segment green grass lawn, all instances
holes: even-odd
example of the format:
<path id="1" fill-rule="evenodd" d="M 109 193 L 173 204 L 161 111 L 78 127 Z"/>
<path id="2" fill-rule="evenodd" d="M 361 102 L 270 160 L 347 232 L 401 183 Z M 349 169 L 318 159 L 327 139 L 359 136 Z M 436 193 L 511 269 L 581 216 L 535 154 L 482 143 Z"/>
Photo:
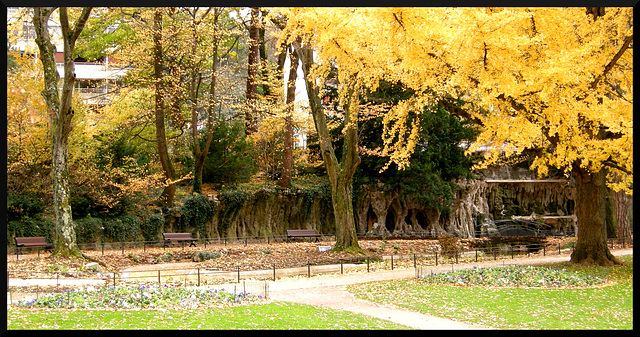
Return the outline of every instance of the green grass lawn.
<path id="1" fill-rule="evenodd" d="M 139 329 L 261 329 L 297 330 L 322 329 L 352 330 L 359 329 L 408 329 L 407 327 L 390 322 L 344 311 L 307 305 L 274 302 L 267 304 L 253 304 L 219 308 L 169 310 L 108 311 L 104 310 L 68 310 L 64 309 L 46 310 L 17 309 L 8 311 L 8 329 L 59 329 L 70 330 L 77 329 L 96 330 Z"/>
<path id="2" fill-rule="evenodd" d="M 385 304 L 391 304 L 435 316 L 502 329 L 633 329 L 633 256 L 621 257 L 626 265 L 607 268 L 601 267 L 577 267 L 566 263 L 544 266 L 606 278 L 610 281 L 610 285 L 583 288 L 579 287 L 555 289 L 535 288 L 510 288 L 495 286 L 466 286 L 428 284 L 414 279 L 406 280 L 377 282 L 350 286 L 347 289 L 359 298 Z"/>

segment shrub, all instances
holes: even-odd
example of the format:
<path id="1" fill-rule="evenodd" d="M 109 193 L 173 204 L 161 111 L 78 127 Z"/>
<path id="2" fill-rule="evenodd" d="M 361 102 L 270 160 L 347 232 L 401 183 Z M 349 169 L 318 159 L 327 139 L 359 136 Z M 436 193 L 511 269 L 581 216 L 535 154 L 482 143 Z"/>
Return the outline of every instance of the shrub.
<path id="1" fill-rule="evenodd" d="M 31 193 L 11 193 L 7 195 L 7 220 L 11 221 L 14 220 L 19 220 L 24 217 L 33 217 L 44 211 L 46 204 L 38 196 Z"/>
<path id="2" fill-rule="evenodd" d="M 140 230 L 140 220 L 137 216 L 133 215 L 125 215 L 123 216 L 117 217 L 104 220 L 104 232 L 107 237 L 113 240 L 118 241 L 136 241 L 138 237 Z"/>
<path id="3" fill-rule="evenodd" d="M 53 219 L 44 217 L 40 218 L 34 218 L 26 216 L 19 220 L 15 220 L 7 222 L 7 244 L 15 244 L 13 237 L 19 237 L 42 236 L 46 238 L 47 242 L 52 242 L 52 239 L 54 227 Z"/>
<path id="4" fill-rule="evenodd" d="M 87 217 L 75 220 L 76 226 L 76 239 L 78 243 L 93 243 L 98 242 L 99 237 L 102 232 L 102 224 L 103 220 L 99 218 L 95 218 L 88 215 Z"/>
<path id="5" fill-rule="evenodd" d="M 221 255 L 221 254 L 217 252 L 213 252 L 201 251 L 196 254 L 192 257 L 194 261 L 195 262 L 199 262 L 211 259 L 216 259 L 222 256 Z"/>
<path id="6" fill-rule="evenodd" d="M 142 221 L 140 225 L 140 230 L 143 237 L 145 241 L 153 241 L 157 240 L 160 232 L 164 225 L 164 217 L 160 214 L 152 214 Z"/>
<path id="7" fill-rule="evenodd" d="M 180 221 L 184 228 L 194 228 L 201 237 L 206 237 L 206 223 L 212 219 L 216 211 L 215 203 L 207 197 L 203 195 L 196 195 L 186 199 L 180 209 L 181 215 Z"/>

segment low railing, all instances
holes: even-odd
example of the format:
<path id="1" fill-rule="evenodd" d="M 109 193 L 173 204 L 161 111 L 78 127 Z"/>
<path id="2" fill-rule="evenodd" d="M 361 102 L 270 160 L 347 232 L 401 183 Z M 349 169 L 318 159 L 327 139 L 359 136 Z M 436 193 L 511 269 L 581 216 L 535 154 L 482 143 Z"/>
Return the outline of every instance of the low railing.
<path id="1" fill-rule="evenodd" d="M 573 243 L 565 244 L 558 243 L 554 244 L 533 244 L 513 246 L 505 245 L 501 246 L 418 253 L 382 255 L 356 256 L 350 258 L 328 259 L 301 261 L 281 263 L 238 264 L 232 267 L 224 266 L 214 266 L 198 268 L 169 268 L 145 270 L 112 272 L 90 271 L 41 271 L 7 270 L 8 286 L 10 279 L 37 280 L 56 280 L 56 288 L 60 285 L 60 280 L 67 280 L 94 279 L 115 285 L 138 279 L 146 279 L 161 286 L 163 280 L 175 282 L 175 277 L 180 278 L 184 285 L 200 286 L 206 280 L 214 284 L 223 281 L 241 281 L 243 273 L 246 278 L 252 278 L 276 280 L 279 275 L 288 275 L 292 274 L 312 276 L 312 270 L 316 273 L 337 272 L 344 273 L 346 265 L 349 269 L 360 268 L 369 272 L 373 269 L 378 270 L 393 270 L 399 266 L 416 268 L 419 264 L 423 266 L 445 264 L 455 264 L 522 257 L 534 254 L 543 256 L 566 253 L 572 251 Z M 624 240 L 611 239 L 610 244 L 625 248 Z M 323 266 L 333 266 L 333 269 L 321 268 Z M 626 247 L 632 247 L 632 243 L 627 242 Z"/>
<path id="2" fill-rule="evenodd" d="M 100 251 L 102 256 L 106 250 L 120 250 L 123 256 L 126 249 L 137 249 L 142 248 L 144 252 L 147 247 L 159 247 L 166 249 L 163 240 L 154 240 L 152 241 L 129 241 L 113 242 L 81 243 L 77 246 L 83 251 Z M 250 236 L 227 238 L 201 238 L 196 240 L 196 244 L 203 245 L 205 249 L 209 245 L 221 245 L 226 246 L 230 244 L 241 244 L 246 246 L 250 243 L 264 243 L 268 244 L 287 241 L 286 235 L 272 235 L 270 236 Z M 365 239 L 372 240 L 383 239 L 387 240 L 394 239 L 437 239 L 437 236 L 421 233 L 413 233 L 409 232 L 395 235 L 374 235 L 370 233 L 357 233 L 359 239 Z M 613 238 L 606 241 L 610 244 L 617 243 L 622 245 L 623 248 L 633 244 L 633 236 L 630 238 Z M 16 260 L 20 259 L 20 251 L 13 245 L 7 246 L 7 255 L 16 255 Z M 41 252 L 45 252 L 42 247 L 25 247 L 22 252 L 36 252 L 39 258 Z M 335 241 L 335 234 L 322 234 L 320 240 L 327 241 Z M 178 244 L 184 251 L 186 243 L 182 242 Z M 558 236 L 560 235 L 545 235 L 550 237 Z M 544 238 L 544 234 L 539 236 Z"/>

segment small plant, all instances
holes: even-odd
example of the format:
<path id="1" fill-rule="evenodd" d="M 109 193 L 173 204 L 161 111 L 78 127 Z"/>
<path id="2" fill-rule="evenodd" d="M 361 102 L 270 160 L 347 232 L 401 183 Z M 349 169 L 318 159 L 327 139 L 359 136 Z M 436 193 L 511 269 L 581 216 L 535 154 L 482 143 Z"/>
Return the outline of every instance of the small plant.
<path id="1" fill-rule="evenodd" d="M 267 255 L 270 254 L 272 254 L 272 251 L 268 249 L 262 249 L 257 252 Z"/>
<path id="2" fill-rule="evenodd" d="M 211 252 L 201 251 L 203 252 L 199 252 L 195 257 L 194 255 L 194 261 L 199 262 L 199 261 L 203 261 L 211 259 L 216 259 L 222 256 L 221 255 L 221 254 L 217 252 Z"/>
<path id="3" fill-rule="evenodd" d="M 164 252 L 166 253 L 158 258 L 164 262 L 169 262 L 173 259 L 173 255 L 169 250 L 168 252 Z"/>
<path id="4" fill-rule="evenodd" d="M 127 257 L 133 261 L 133 262 L 137 263 L 139 262 L 139 258 L 131 253 L 128 253 Z"/>
<path id="5" fill-rule="evenodd" d="M 55 265 L 50 265 L 47 267 L 47 271 L 52 272 L 65 272 L 69 271 L 69 267 L 65 265 L 57 265 L 53 264 Z"/>

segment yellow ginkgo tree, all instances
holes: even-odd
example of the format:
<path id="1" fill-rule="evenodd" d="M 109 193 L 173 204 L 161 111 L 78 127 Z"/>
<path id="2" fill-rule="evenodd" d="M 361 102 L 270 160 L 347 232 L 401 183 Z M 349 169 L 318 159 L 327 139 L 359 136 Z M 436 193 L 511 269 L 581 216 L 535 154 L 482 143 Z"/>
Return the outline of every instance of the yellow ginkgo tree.
<path id="1" fill-rule="evenodd" d="M 488 165 L 505 156 L 517 155 L 526 150 L 537 155 L 532 166 L 542 176 L 552 167 L 562 170 L 577 182 L 576 213 L 578 220 L 578 240 L 572 256 L 572 263 L 618 264 L 606 245 L 606 188 L 632 193 L 633 173 L 633 13 L 632 8 L 398 8 L 302 8 L 281 10 L 288 16 L 287 32 L 289 37 L 304 36 L 315 49 L 320 70 L 335 63 L 343 79 L 354 78 L 365 89 L 374 89 L 382 79 L 416 92 L 413 97 L 393 107 L 385 117 L 385 154 L 401 167 L 405 166 L 415 146 L 418 128 L 404 124 L 406 111 L 420 111 L 425 102 L 436 102 L 447 107 L 450 112 L 464 115 L 484 126 L 475 146 L 488 145 L 492 148 L 483 164 Z M 347 85 L 340 90 L 351 90 Z"/>

